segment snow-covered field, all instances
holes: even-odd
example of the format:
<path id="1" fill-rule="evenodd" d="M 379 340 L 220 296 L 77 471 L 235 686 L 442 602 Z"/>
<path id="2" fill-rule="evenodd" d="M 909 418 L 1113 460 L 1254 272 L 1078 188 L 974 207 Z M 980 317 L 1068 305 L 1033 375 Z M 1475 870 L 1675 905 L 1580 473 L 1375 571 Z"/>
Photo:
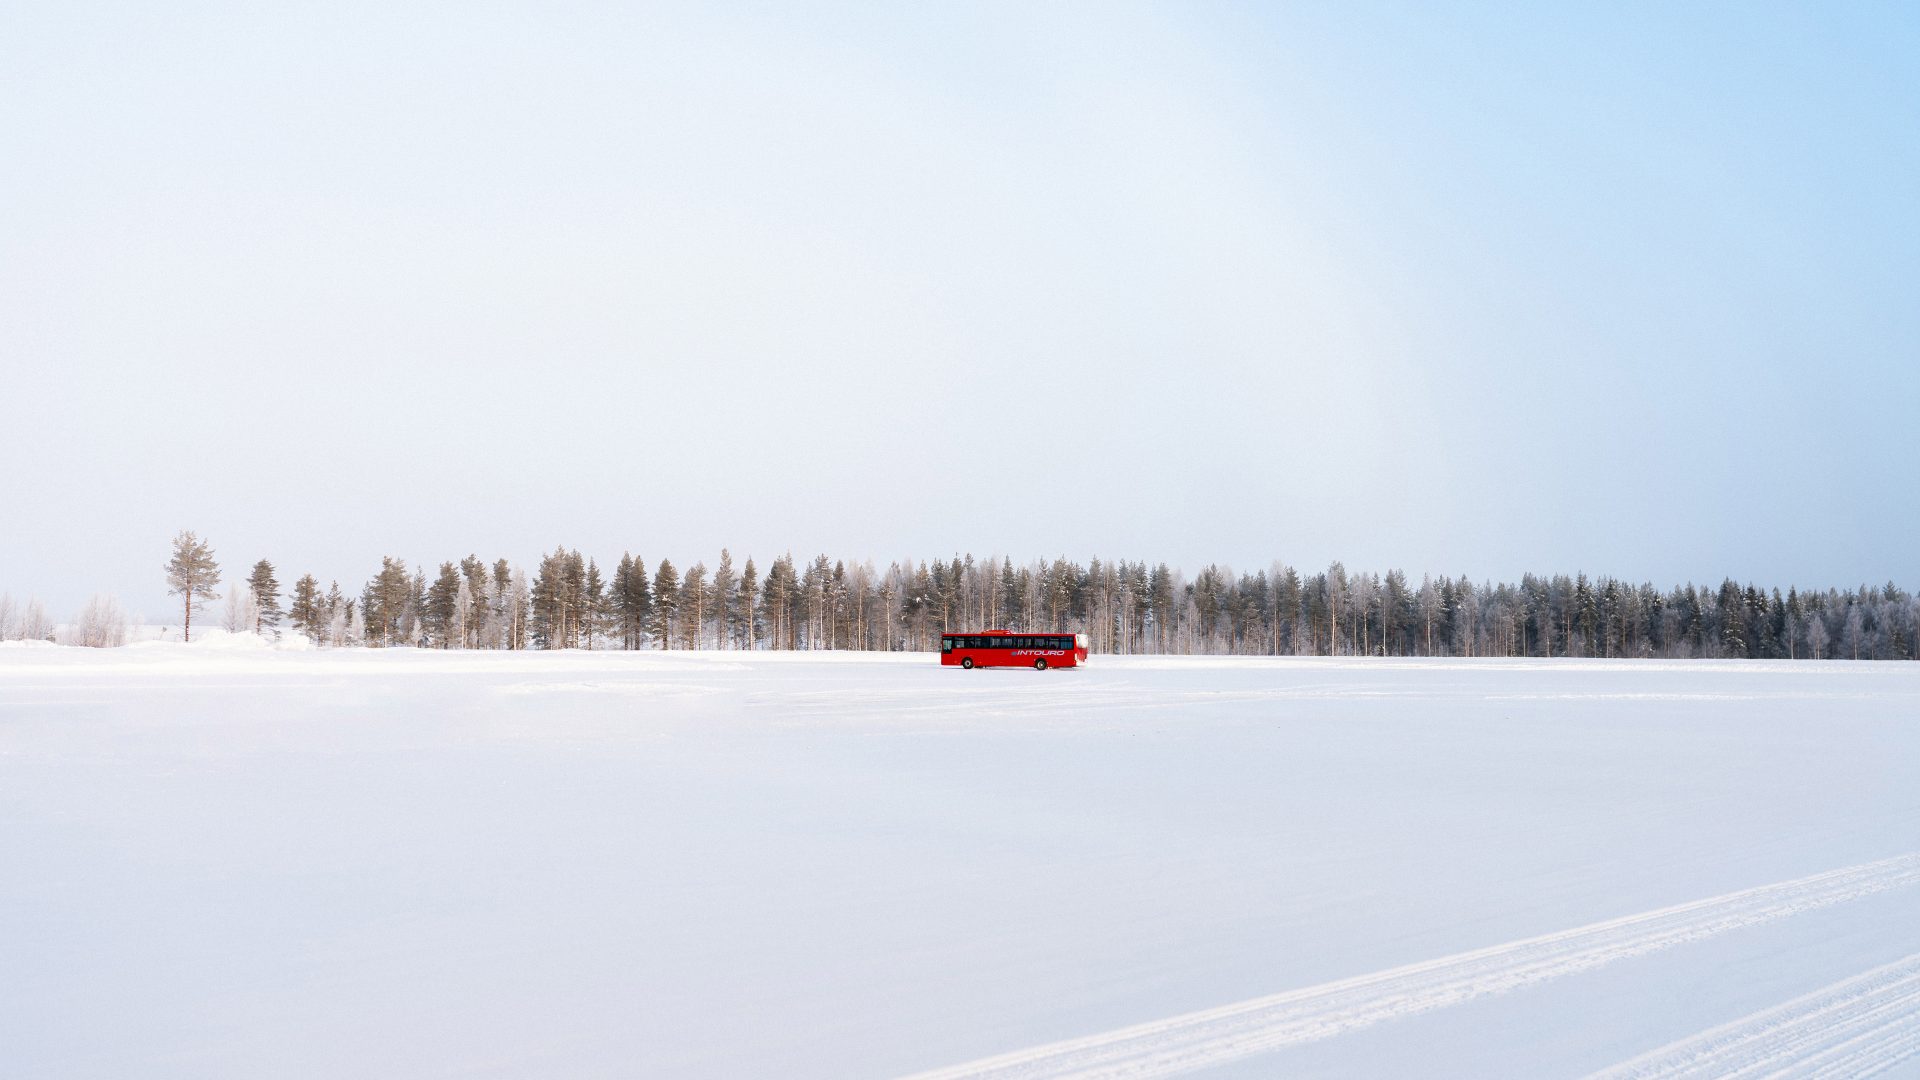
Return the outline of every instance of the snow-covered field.
<path id="1" fill-rule="evenodd" d="M 1857 1076 L 1883 1066 L 1914 1075 L 1920 1050 L 1920 665 L 1097 658 L 1081 672 L 958 672 L 927 656 L 268 652 L 149 644 L 117 650 L 0 649 L 0 1075 L 24 1077 L 855 1077 L 992 1075 L 1443 1076 L 1717 1075 L 1758 1062 Z"/>

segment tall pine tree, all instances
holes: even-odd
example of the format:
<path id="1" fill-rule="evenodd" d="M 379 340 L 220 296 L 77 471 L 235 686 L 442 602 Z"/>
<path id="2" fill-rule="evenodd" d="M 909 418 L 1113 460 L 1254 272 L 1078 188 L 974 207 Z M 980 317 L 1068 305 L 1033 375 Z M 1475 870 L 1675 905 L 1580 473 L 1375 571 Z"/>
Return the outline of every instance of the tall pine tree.
<path id="1" fill-rule="evenodd" d="M 293 628 L 317 644 L 325 644 L 327 625 L 330 619 L 316 579 L 309 572 L 295 582 L 288 613 Z"/>
<path id="2" fill-rule="evenodd" d="M 656 572 L 653 584 L 652 633 L 662 649 L 670 649 L 680 595 L 679 577 L 670 560 L 662 559 Z"/>
<path id="3" fill-rule="evenodd" d="M 723 547 L 719 562 L 713 573 L 709 592 L 712 598 L 710 615 L 716 628 L 715 637 L 721 648 L 735 647 L 737 626 L 733 611 L 736 600 L 735 592 L 737 581 L 729 550 Z"/>
<path id="4" fill-rule="evenodd" d="M 253 595 L 255 606 L 255 633 L 263 633 L 266 628 L 278 626 L 282 613 L 279 603 L 279 587 L 272 564 L 267 560 L 261 559 L 253 566 L 248 582 L 248 586 Z"/>
<path id="5" fill-rule="evenodd" d="M 738 589 L 738 600 L 734 608 L 735 615 L 739 625 L 735 635 L 743 641 L 743 647 L 751 651 L 756 645 L 756 603 L 758 587 L 758 574 L 753 560 L 750 556 L 746 561 L 740 577 Z"/>

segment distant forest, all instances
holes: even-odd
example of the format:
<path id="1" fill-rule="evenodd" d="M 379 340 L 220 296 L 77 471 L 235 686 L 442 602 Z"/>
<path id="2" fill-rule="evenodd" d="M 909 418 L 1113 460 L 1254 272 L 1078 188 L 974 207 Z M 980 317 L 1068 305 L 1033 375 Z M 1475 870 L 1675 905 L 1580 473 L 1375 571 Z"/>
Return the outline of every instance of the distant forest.
<path id="1" fill-rule="evenodd" d="M 1307 575 L 1281 563 L 1251 574 L 1210 565 L 1189 576 L 1162 563 L 957 557 L 890 564 L 782 556 L 763 569 L 724 550 L 712 566 L 623 556 L 605 566 L 573 549 L 557 548 L 531 570 L 470 555 L 429 570 L 390 556 L 355 593 L 305 574 L 283 592 L 275 565 L 261 559 L 238 587 L 224 586 L 226 628 L 300 632 L 323 646 L 501 649 L 633 649 L 931 650 L 942 632 L 989 628 L 1087 633 L 1096 652 L 1256 655 L 1915 659 L 1920 602 L 1896 585 L 1801 592 L 1725 581 L 1716 587 L 1659 588 L 1602 577 L 1528 574 L 1515 584 L 1349 571 L 1339 563 Z M 167 574 L 185 615 L 218 595 L 219 570 L 205 542 L 183 532 Z"/>

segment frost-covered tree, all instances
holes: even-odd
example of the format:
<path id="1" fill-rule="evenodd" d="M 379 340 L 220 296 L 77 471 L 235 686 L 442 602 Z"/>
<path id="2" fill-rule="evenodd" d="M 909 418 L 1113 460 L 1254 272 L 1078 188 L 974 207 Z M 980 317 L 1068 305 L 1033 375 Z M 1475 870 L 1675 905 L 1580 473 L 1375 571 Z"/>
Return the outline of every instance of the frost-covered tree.
<path id="1" fill-rule="evenodd" d="M 325 601 L 328 623 L 328 644 L 335 646 L 343 646 L 347 643 L 346 638 L 347 624 L 352 602 L 345 598 L 336 579 L 330 582 Z"/>
<path id="2" fill-rule="evenodd" d="M 169 595 L 182 596 L 184 609 L 183 640 L 190 641 L 192 615 L 208 600 L 219 599 L 219 593 L 215 591 L 219 578 L 219 569 L 210 546 L 190 531 L 183 531 L 175 536 L 173 554 L 166 568 Z"/>
<path id="3" fill-rule="evenodd" d="M 471 648 L 473 630 L 470 624 L 474 607 L 471 587 L 467 578 L 463 575 L 458 586 L 453 623 L 449 637 L 454 647 Z"/>
<path id="4" fill-rule="evenodd" d="M 55 627 L 53 623 L 46 613 L 44 606 L 38 598 L 29 598 L 22 612 L 18 625 L 18 635 L 14 640 L 38 641 L 51 640 Z"/>
<path id="5" fill-rule="evenodd" d="M 252 592 L 242 581 L 228 584 L 223 623 L 224 629 L 231 633 L 253 633 L 259 618 Z"/>
<path id="6" fill-rule="evenodd" d="M 19 616 L 16 604 L 10 594 L 0 593 L 0 641 L 17 640 Z"/>
<path id="7" fill-rule="evenodd" d="M 511 582 L 505 605 L 505 620 L 508 628 L 510 649 L 523 649 L 527 647 L 527 613 L 531 605 L 530 589 L 523 569 L 513 568 L 511 575 Z"/>
<path id="8" fill-rule="evenodd" d="M 74 621 L 72 632 L 72 644 L 96 648 L 113 648 L 122 646 L 126 643 L 128 620 L 117 599 L 109 595 L 97 594 L 88 601 Z"/>

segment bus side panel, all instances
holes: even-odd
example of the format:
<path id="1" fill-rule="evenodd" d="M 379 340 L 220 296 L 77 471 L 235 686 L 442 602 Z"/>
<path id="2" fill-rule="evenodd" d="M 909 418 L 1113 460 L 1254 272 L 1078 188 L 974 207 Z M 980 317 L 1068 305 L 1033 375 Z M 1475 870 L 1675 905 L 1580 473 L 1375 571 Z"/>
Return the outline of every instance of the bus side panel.
<path id="1" fill-rule="evenodd" d="M 1014 648 L 1008 645 L 997 645 L 978 649 L 956 647 L 949 651 L 943 650 L 941 654 L 942 666 L 960 666 L 965 659 L 971 659 L 976 667 L 1032 667 L 1037 660 L 1044 659 L 1049 667 L 1074 667 L 1087 660 L 1088 650 L 1075 647 L 1062 649 L 1046 648 Z"/>

